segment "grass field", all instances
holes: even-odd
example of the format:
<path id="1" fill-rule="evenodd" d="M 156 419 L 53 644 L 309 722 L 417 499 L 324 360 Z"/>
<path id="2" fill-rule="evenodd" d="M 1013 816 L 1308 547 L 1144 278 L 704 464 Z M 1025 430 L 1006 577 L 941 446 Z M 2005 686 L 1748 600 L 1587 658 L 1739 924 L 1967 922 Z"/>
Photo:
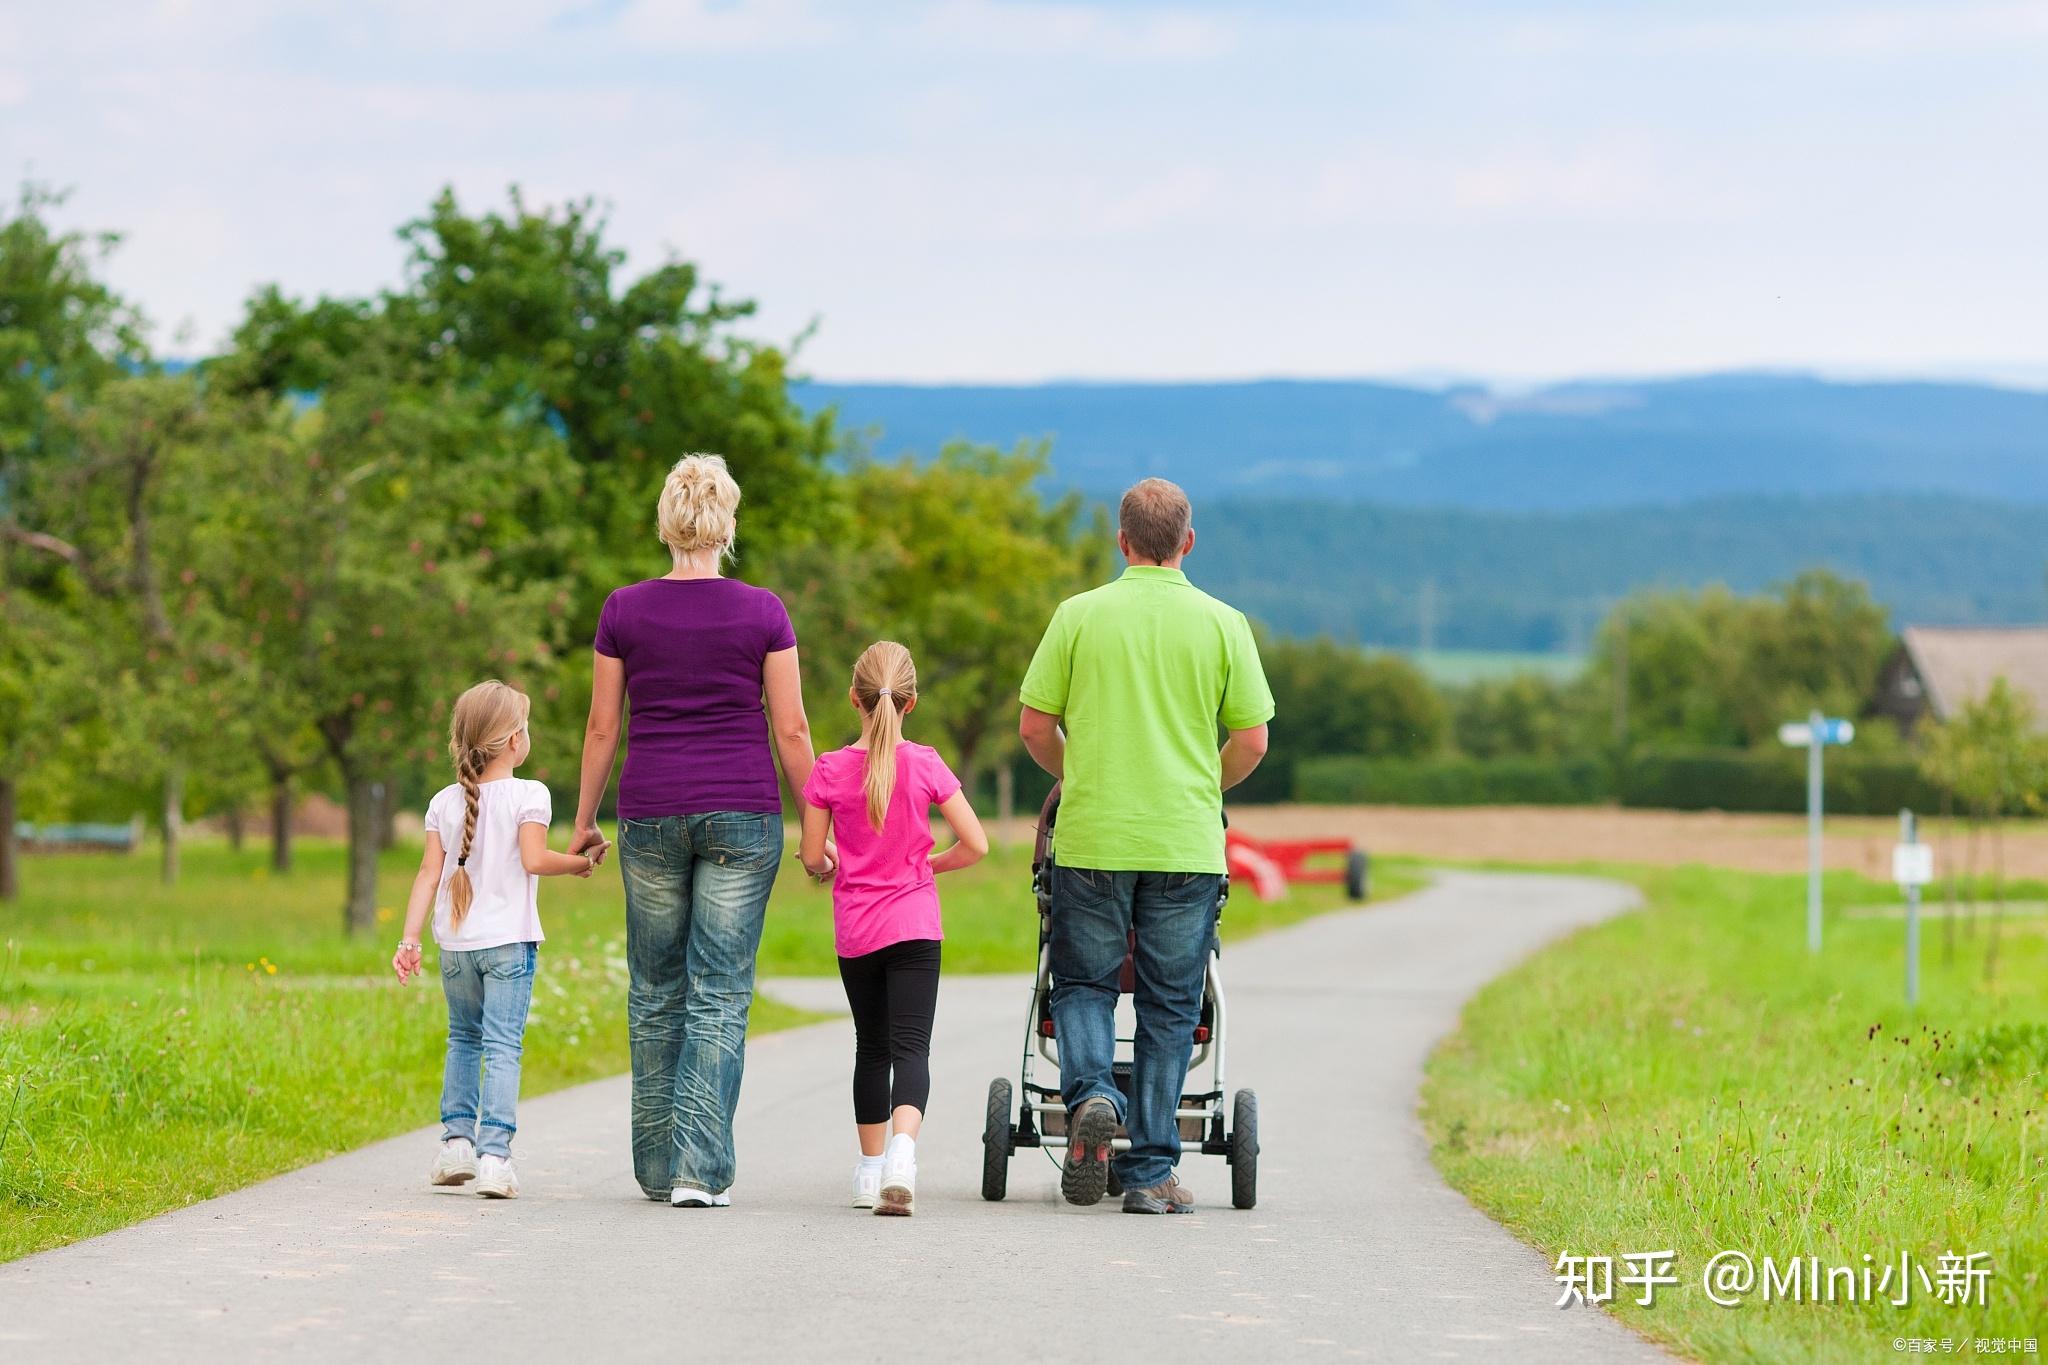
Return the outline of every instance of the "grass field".
<path id="1" fill-rule="evenodd" d="M 1614 1308 L 1628 1323 L 1700 1360 L 1869 1360 L 1894 1355 L 1893 1339 L 2048 1337 L 2048 921 L 2008 921 L 1995 983 L 1983 980 L 1987 925 L 1958 935 L 1954 960 L 1945 962 L 1940 924 L 1924 932 L 1922 1005 L 1902 1006 L 1903 932 L 1897 919 L 1834 917 L 1818 960 L 1805 951 L 1802 878 L 1718 870 L 1595 868 L 1639 883 L 1649 908 L 1584 932 L 1539 954 L 1482 990 L 1429 1067 L 1423 1110 L 1439 1166 L 1473 1201 L 1550 1256 L 1676 1249 L 1680 1282 L 1642 1309 L 1623 1286 Z M 1942 1252 L 1991 1254 L 1986 1307 L 1947 1307 L 1915 1280 L 1909 1306 L 1798 1302 L 1715 1307 L 1699 1283 L 1709 1256 L 1726 1249 L 1861 1268 L 1865 1253 L 1896 1265 L 1902 1251 L 1934 1273 Z M 1830 905 L 1896 901 L 1894 889 L 1842 873 L 1829 879 Z"/>
<path id="2" fill-rule="evenodd" d="M 0 909 L 0 1261 L 77 1240 L 432 1121 L 436 1112 L 446 1015 L 432 976 L 400 989 L 387 971 L 418 850 L 395 848 L 384 861 L 379 933 L 356 942 L 339 932 L 343 849 L 307 840 L 291 877 L 271 877 L 259 848 L 237 854 L 218 843 L 195 842 L 177 888 L 159 886 L 151 856 L 31 858 L 20 903 Z M 613 863 L 590 880 L 553 879 L 541 890 L 545 943 L 523 1060 L 522 1090 L 529 1095 L 625 1070 L 623 900 Z M 948 971 L 1029 971 L 1036 957 L 1027 852 L 1011 849 L 945 881 Z M 829 896 L 791 865 L 778 880 L 759 961 L 762 975 L 834 972 Z M 1227 938 L 1287 923 L 1338 904 L 1334 888 L 1305 888 L 1273 906 L 1237 895 L 1224 916 Z M 752 1014 L 755 1031 L 785 1027 L 806 1017 L 764 998 Z M 1382 897 L 1415 883 L 1399 865 L 1379 871 Z"/>

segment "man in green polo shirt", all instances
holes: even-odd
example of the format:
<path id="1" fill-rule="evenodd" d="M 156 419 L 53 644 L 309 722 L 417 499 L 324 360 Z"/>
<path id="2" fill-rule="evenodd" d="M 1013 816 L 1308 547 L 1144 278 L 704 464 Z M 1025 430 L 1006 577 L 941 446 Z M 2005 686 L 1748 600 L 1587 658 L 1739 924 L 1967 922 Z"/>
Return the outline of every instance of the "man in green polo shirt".
<path id="1" fill-rule="evenodd" d="M 1116 581 L 1068 600 L 1057 609 L 1022 682 L 1020 734 L 1035 761 L 1063 783 L 1051 888 L 1051 1002 L 1070 1123 L 1061 1190 L 1072 1204 L 1096 1204 L 1105 1193 L 1116 1125 L 1124 1123 L 1131 1147 L 1114 1161 L 1129 1213 L 1183 1213 L 1194 1205 L 1173 1171 L 1181 1149 L 1176 1112 L 1190 1057 L 1226 865 L 1221 793 L 1250 774 L 1264 755 L 1274 705 L 1245 616 L 1190 585 L 1179 565 L 1195 544 L 1189 501 L 1178 485 L 1147 478 L 1122 496 L 1118 544 L 1130 565 Z M 1137 933 L 1133 1094 L 1122 1094 L 1112 1076 L 1119 973 L 1132 931 Z"/>

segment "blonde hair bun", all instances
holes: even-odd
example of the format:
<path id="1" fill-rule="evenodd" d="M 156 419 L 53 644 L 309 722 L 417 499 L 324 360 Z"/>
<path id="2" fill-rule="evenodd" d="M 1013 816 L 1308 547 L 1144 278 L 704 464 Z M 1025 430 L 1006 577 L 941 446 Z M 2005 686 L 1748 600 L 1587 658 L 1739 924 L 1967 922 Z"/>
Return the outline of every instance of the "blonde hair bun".
<path id="1" fill-rule="evenodd" d="M 675 553 L 688 555 L 711 549 L 729 555 L 736 537 L 736 511 L 742 495 L 723 457 L 715 454 L 691 454 L 677 461 L 669 472 L 658 502 L 657 528 L 661 540 Z"/>

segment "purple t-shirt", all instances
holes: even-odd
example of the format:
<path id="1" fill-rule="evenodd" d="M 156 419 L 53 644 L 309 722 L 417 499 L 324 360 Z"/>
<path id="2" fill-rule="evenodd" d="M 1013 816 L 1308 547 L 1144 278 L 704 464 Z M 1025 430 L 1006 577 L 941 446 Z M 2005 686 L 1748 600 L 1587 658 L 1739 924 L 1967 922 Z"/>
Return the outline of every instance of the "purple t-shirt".
<path id="1" fill-rule="evenodd" d="M 795 647 L 796 640 L 786 609 L 776 594 L 729 578 L 648 580 L 616 589 L 605 601 L 593 643 L 597 652 L 623 661 L 630 716 L 617 812 L 623 818 L 647 819 L 724 811 L 781 813 L 780 789 L 772 759 L 763 696 L 763 665 L 767 654 Z"/>

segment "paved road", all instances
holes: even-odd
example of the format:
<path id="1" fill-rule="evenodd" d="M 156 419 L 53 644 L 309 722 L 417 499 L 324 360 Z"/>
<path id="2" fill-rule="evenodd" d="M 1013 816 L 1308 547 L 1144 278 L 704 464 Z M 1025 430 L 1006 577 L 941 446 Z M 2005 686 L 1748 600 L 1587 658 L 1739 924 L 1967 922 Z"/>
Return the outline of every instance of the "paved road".
<path id="1" fill-rule="evenodd" d="M 431 1131 L 398 1138 L 87 1243 L 0 1267 L 0 1361 L 452 1360 L 1252 1360 L 1342 1358 L 1603 1362 L 1661 1358 L 1609 1318 L 1584 1310 L 1556 1311 L 1549 1266 L 1448 1190 L 1429 1164 L 1413 1104 L 1424 1058 L 1471 991 L 1546 939 L 1628 907 L 1632 893 L 1609 882 L 1458 873 L 1399 904 L 1323 918 L 1228 950 L 1231 1084 L 1256 1086 L 1262 1101 L 1261 1201 L 1254 1212 L 1231 1211 L 1222 1160 L 1190 1155 L 1182 1169 L 1204 1206 L 1193 1218 L 1136 1218 L 1059 1203 L 1053 1166 L 1041 1152 L 1016 1154 L 1006 1203 L 978 1199 L 979 1131 L 988 1079 L 1013 1072 L 1022 1037 L 1023 984 L 1015 978 L 953 978 L 944 987 L 916 1218 L 888 1221 L 846 1208 L 849 1026 L 833 1022 L 753 1042 L 738 1133 L 741 1165 L 731 1210 L 677 1211 L 641 1199 L 626 1170 L 626 1085 L 606 1080 L 524 1104 L 518 1152 L 527 1193 L 509 1204 L 424 1187 Z M 831 1004 L 836 982 L 772 983 L 798 1003 Z"/>

